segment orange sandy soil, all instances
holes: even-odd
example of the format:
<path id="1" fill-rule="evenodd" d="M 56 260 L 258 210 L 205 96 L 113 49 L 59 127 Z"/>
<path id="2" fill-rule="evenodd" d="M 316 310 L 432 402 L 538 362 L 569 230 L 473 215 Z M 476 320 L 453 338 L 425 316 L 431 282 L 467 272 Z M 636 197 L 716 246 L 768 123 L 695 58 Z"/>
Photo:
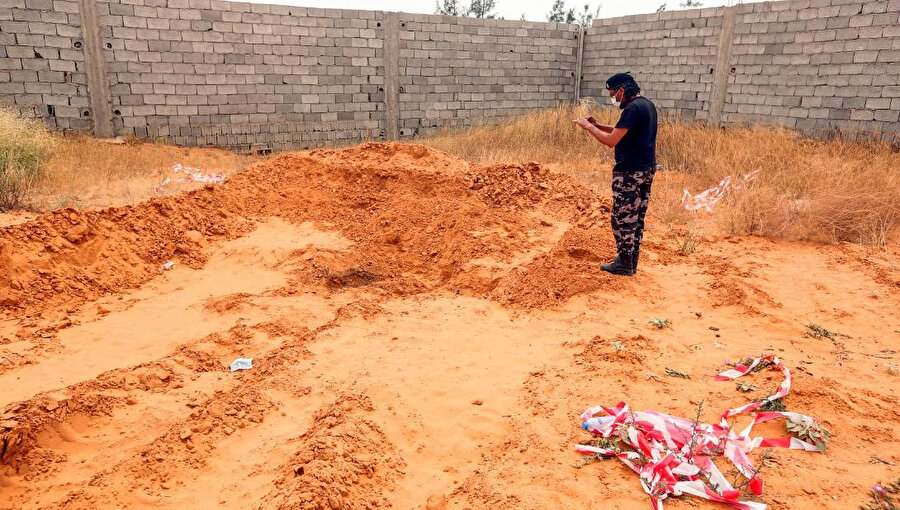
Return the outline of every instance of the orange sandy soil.
<path id="1" fill-rule="evenodd" d="M 833 433 L 826 454 L 776 449 L 763 471 L 765 501 L 775 508 L 856 509 L 872 483 L 900 476 L 900 422 L 897 405 L 900 380 L 887 369 L 900 358 L 900 255 L 897 250 L 778 242 L 757 238 L 709 238 L 696 254 L 680 254 L 661 225 L 651 224 L 636 278 L 612 277 L 598 267 L 614 253 L 608 226 L 609 200 L 567 177 L 530 164 L 482 168 L 418 145 L 368 144 L 348 149 L 282 155 L 254 165 L 218 186 L 90 213 L 65 209 L 0 229 L 0 508 L 430 508 L 648 508 L 636 476 L 615 459 L 581 465 L 572 445 L 590 438 L 580 428 L 579 414 L 588 406 L 626 401 L 633 407 L 692 417 L 703 400 L 702 420 L 713 423 L 728 408 L 770 394 L 781 380 L 773 371 L 747 378 L 759 388 L 749 394 L 711 378 L 726 360 L 766 351 L 778 354 L 792 370 L 793 386 L 787 409 L 815 416 Z M 831 340 L 803 335 L 809 322 L 844 334 Z M 254 357 L 252 370 L 231 373 L 226 366 L 237 357 Z M 671 508 L 716 507 L 712 503 L 686 498 L 666 502 Z M 756 427 L 759 434 L 784 436 L 782 422 Z M 672 328 L 656 329 L 647 323 L 654 317 L 670 319 Z M 665 367 L 689 373 L 692 379 L 666 377 Z"/>

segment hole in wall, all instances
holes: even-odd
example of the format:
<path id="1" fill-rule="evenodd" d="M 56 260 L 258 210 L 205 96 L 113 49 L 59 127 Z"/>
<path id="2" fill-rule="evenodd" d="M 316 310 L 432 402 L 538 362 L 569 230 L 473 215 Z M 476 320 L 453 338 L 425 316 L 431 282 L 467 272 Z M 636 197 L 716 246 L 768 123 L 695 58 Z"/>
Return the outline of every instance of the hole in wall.
<path id="1" fill-rule="evenodd" d="M 384 92 L 384 88 L 383 87 L 379 87 L 378 90 L 380 92 Z"/>
<path id="2" fill-rule="evenodd" d="M 381 22 L 377 22 L 376 25 L 377 27 L 381 27 Z"/>
<path id="3" fill-rule="evenodd" d="M 83 110 L 81 114 L 82 117 L 90 117 L 90 111 L 88 110 Z"/>
<path id="4" fill-rule="evenodd" d="M 121 111 L 117 109 L 113 111 L 114 115 L 120 116 L 121 115 Z"/>
<path id="5" fill-rule="evenodd" d="M 34 57 L 38 59 L 43 59 L 43 57 L 39 52 L 35 51 L 34 52 Z"/>
<path id="6" fill-rule="evenodd" d="M 401 27 L 405 27 L 406 25 L 406 23 L 404 22 L 400 24 Z"/>
<path id="7" fill-rule="evenodd" d="M 399 87 L 399 92 L 402 93 L 404 92 L 404 87 L 400 86 L 402 87 Z"/>
<path id="8" fill-rule="evenodd" d="M 732 67 L 730 71 L 731 73 L 735 73 L 736 72 L 736 68 L 734 67 Z"/>
<path id="9" fill-rule="evenodd" d="M 77 49 L 81 49 L 83 45 L 84 44 L 80 41 L 75 41 L 73 44 L 73 46 Z"/>
<path id="10" fill-rule="evenodd" d="M 56 114 L 55 107 L 54 105 L 48 105 L 48 115 L 52 117 L 55 117 Z"/>
<path id="11" fill-rule="evenodd" d="M 64 82 L 67 83 L 72 83 L 72 73 L 67 71 L 66 71 L 63 73 L 64 77 Z"/>
<path id="12" fill-rule="evenodd" d="M 709 72 L 709 74 L 713 74 L 714 72 L 714 68 L 712 67 L 710 67 Z"/>
<path id="13" fill-rule="evenodd" d="M 691 28 L 695 28 L 695 23 L 693 22 L 691 22 Z"/>
<path id="14" fill-rule="evenodd" d="M 108 41 L 105 45 L 107 49 L 112 49 L 112 44 L 109 42 Z"/>

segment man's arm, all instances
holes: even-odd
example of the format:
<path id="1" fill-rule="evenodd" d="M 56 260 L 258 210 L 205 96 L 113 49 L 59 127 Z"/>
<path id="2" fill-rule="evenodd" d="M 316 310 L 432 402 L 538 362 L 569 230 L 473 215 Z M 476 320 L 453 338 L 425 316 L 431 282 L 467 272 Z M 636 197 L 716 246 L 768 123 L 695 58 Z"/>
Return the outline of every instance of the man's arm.
<path id="1" fill-rule="evenodd" d="M 584 129 L 599 142 L 610 147 L 615 147 L 628 131 L 626 128 L 611 128 L 611 132 L 606 132 L 602 129 L 590 123 L 587 119 L 582 118 L 573 121 L 578 125 Z"/>
<path id="2" fill-rule="evenodd" d="M 602 131 L 606 133 L 611 133 L 614 128 L 613 126 L 601 124 L 598 122 L 591 116 L 586 119 L 594 126 L 598 128 Z"/>

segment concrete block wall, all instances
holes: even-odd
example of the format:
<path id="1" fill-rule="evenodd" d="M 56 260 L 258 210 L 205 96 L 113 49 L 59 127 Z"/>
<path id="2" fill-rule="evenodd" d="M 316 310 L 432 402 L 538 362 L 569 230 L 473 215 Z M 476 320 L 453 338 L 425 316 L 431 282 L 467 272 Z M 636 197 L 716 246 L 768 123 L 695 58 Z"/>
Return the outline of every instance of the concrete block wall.
<path id="1" fill-rule="evenodd" d="M 88 100 L 87 82 L 84 67 L 85 60 L 80 25 L 79 5 L 77 0 L 0 0 L 0 104 L 14 109 L 24 116 L 44 118 L 50 127 L 77 130 L 91 130 L 93 125 Z"/>
<path id="2" fill-rule="evenodd" d="M 645 92 L 662 110 L 693 119 L 717 124 L 760 123 L 778 124 L 815 136 L 841 135 L 850 138 L 879 138 L 900 142 L 900 0 L 793 0 L 742 4 L 733 7 L 667 12 L 595 21 L 585 36 L 583 94 L 607 101 L 604 80 L 615 71 L 632 70 Z"/>
<path id="3" fill-rule="evenodd" d="M 575 25 L 461 18 L 433 15 L 401 14 L 399 18 L 400 137 L 432 132 L 441 128 L 500 122 L 510 116 L 534 109 L 551 107 L 574 100 L 579 27 Z"/>
<path id="4" fill-rule="evenodd" d="M 260 149 L 280 150 L 382 137 L 383 116 L 382 13 L 373 11 L 332 10 L 209 0 L 100 0 L 100 23 L 112 100 L 114 131 L 164 139 L 183 145 L 213 145 L 241 150 Z"/>
<path id="5" fill-rule="evenodd" d="M 667 11 L 644 15 L 598 19 L 587 31 L 584 42 L 584 58 L 582 96 L 598 98 L 602 103 L 608 103 L 605 80 L 616 72 L 631 71 L 647 96 L 662 110 L 694 119 L 706 119 L 711 95 L 724 8 L 709 8 L 696 10 Z"/>
<path id="6" fill-rule="evenodd" d="M 876 136 L 900 142 L 900 0 L 789 0 L 595 20 L 587 31 L 573 25 L 253 4 L 213 0 L 0 0 L 0 102 L 63 130 L 153 137 L 184 145 L 215 145 L 243 151 L 292 149 L 370 139 L 399 139 L 452 127 L 495 122 L 523 112 L 591 96 L 606 104 L 605 79 L 614 72 L 630 70 L 663 112 L 713 124 L 775 123 L 816 135 Z"/>
<path id="7" fill-rule="evenodd" d="M 736 6 L 735 29 L 723 117 L 724 122 L 767 122 L 780 124 L 812 135 L 828 135 L 838 132 L 850 137 L 875 135 L 898 141 L 900 105 L 900 0 L 792 0 L 787 2 L 771 2 Z"/>

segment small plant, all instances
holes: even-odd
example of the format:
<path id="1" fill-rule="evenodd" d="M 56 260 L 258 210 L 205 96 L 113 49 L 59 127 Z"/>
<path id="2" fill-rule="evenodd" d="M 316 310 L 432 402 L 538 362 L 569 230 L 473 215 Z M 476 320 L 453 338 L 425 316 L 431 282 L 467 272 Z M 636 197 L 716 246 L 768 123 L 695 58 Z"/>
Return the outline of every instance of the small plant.
<path id="1" fill-rule="evenodd" d="M 787 410 L 782 399 L 778 397 L 778 399 L 769 400 L 764 403 L 759 409 L 762 411 L 767 411 L 784 412 Z"/>
<path id="2" fill-rule="evenodd" d="M 581 444 L 588 444 L 600 448 L 615 451 L 617 454 L 623 451 L 621 440 L 615 436 L 610 438 L 600 438 L 585 442 Z M 592 462 L 596 460 L 603 460 L 611 458 L 611 457 L 598 453 L 582 458 L 579 463 L 578 463 L 573 466 L 577 469 L 584 467 Z"/>
<path id="3" fill-rule="evenodd" d="M 737 382 L 736 384 L 736 388 L 740 391 L 745 392 L 751 392 L 755 390 L 756 390 L 756 386 L 750 383 L 741 382 Z"/>
<path id="4" fill-rule="evenodd" d="M 616 351 L 623 351 L 626 349 L 624 345 L 621 341 L 613 341 L 612 340 L 611 345 L 615 352 Z"/>
<path id="5" fill-rule="evenodd" d="M 693 233 L 689 232 L 681 236 L 676 233 L 672 235 L 678 251 L 683 254 L 691 254 L 695 253 L 700 242 L 698 238 Z"/>
<path id="6" fill-rule="evenodd" d="M 899 480 L 890 484 L 882 484 L 880 483 L 873 485 L 870 491 L 870 502 L 860 505 L 860 510 L 900 510 L 900 484 Z"/>
<path id="7" fill-rule="evenodd" d="M 673 369 L 666 367 L 665 370 L 666 375 L 670 376 L 671 377 L 676 377 L 680 378 L 689 379 L 691 378 L 690 375 Z"/>
<path id="8" fill-rule="evenodd" d="M 827 443 L 830 439 L 830 432 L 826 429 L 813 418 L 808 416 L 792 413 L 788 417 L 786 424 L 787 431 L 799 438 L 812 443 L 821 451 L 825 451 Z"/>
<path id="9" fill-rule="evenodd" d="M 671 329 L 671 323 L 668 319 L 658 318 L 654 318 L 647 322 L 648 324 L 653 326 L 659 329 L 663 329 L 667 328 Z"/>
<path id="10" fill-rule="evenodd" d="M 691 438 L 687 445 L 687 458 L 693 462 L 693 458 L 699 445 L 700 437 L 699 433 L 700 429 L 700 421 L 703 410 L 704 400 L 701 400 L 697 405 L 695 417 L 692 421 L 691 432 Z"/>
<path id="11" fill-rule="evenodd" d="M 898 481 L 888 485 L 883 485 L 879 483 L 872 486 L 870 490 L 870 501 L 859 506 L 860 510 L 900 510 L 900 496 L 896 496 L 900 491 L 900 479 Z"/>
<path id="12" fill-rule="evenodd" d="M 835 340 L 839 337 L 850 338 L 849 336 L 838 332 L 831 331 L 820 325 L 814 323 L 810 323 L 806 326 L 808 330 L 804 335 L 814 338 L 826 338 L 830 340 Z"/>
<path id="13" fill-rule="evenodd" d="M 728 366 L 735 367 L 739 365 L 747 366 L 751 366 L 754 360 L 753 357 L 748 356 L 735 362 L 731 362 L 727 363 Z M 763 360 L 747 373 L 753 373 L 758 372 L 773 365 L 773 362 L 769 360 Z"/>

